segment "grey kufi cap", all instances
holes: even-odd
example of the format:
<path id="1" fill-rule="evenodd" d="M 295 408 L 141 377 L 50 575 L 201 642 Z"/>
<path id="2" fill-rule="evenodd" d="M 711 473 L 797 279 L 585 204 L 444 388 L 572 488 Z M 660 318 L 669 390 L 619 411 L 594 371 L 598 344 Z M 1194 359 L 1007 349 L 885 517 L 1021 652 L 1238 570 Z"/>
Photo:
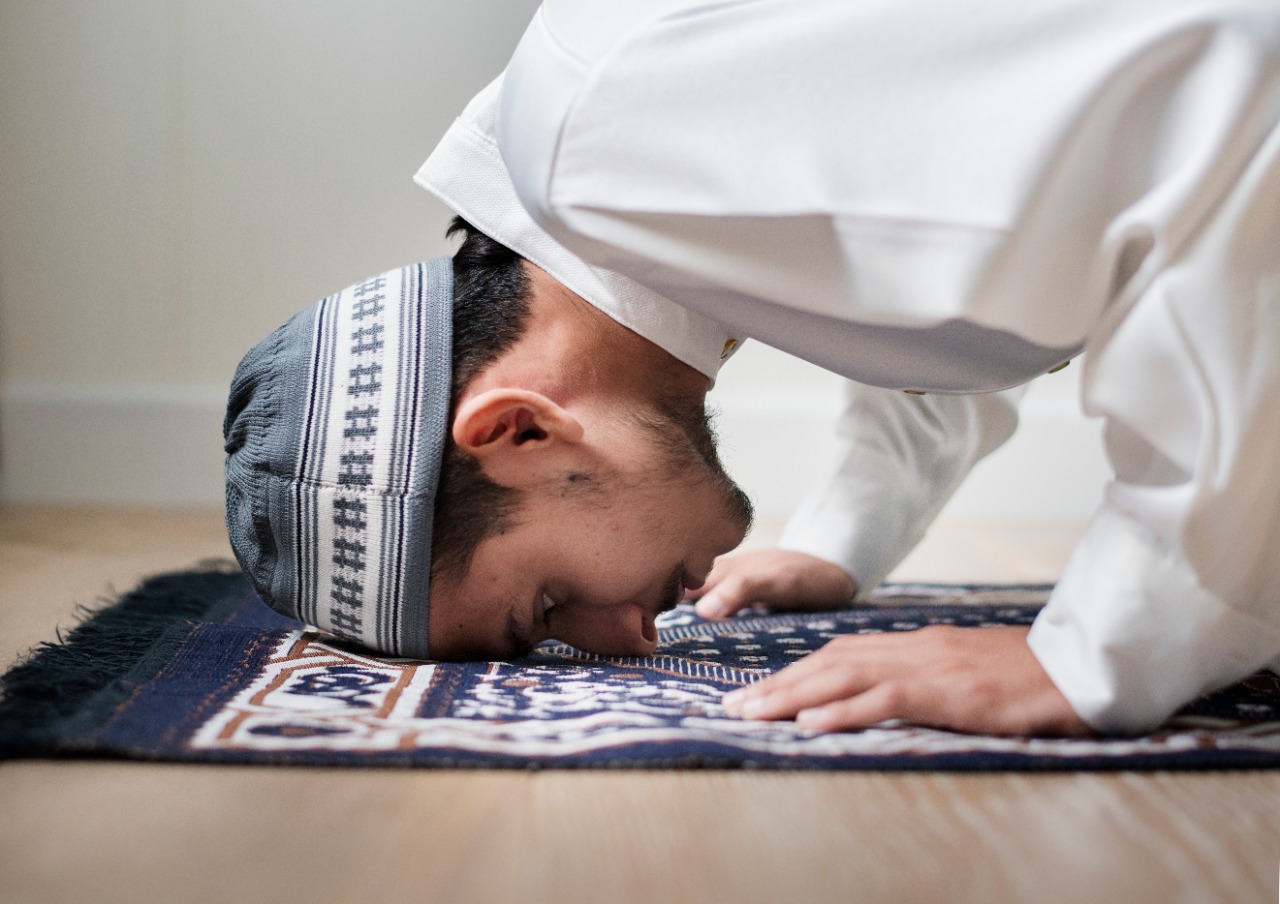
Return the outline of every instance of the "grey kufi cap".
<path id="1" fill-rule="evenodd" d="M 251 350 L 240 363 L 233 381 L 224 425 L 227 525 L 235 557 L 263 600 L 279 612 L 385 654 L 428 659 L 428 607 L 434 503 L 448 426 L 451 378 L 453 272 L 449 258 L 439 258 L 367 279 L 300 312 Z"/>

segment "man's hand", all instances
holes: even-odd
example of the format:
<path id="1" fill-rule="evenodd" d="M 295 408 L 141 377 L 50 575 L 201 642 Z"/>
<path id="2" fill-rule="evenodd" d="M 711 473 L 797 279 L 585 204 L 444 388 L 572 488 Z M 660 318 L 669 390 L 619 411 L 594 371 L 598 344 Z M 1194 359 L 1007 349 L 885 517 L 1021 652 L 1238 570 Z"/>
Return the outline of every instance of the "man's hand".
<path id="1" fill-rule="evenodd" d="M 725 695 L 725 710 L 748 719 L 773 720 L 794 718 L 800 727 L 820 731 L 860 729 L 889 719 L 971 733 L 999 735 L 1083 735 L 1091 733 L 1047 675 L 1027 645 L 1027 627 L 960 628 L 951 626 L 930 626 L 913 632 L 840 636 L 818 651 L 759 682 Z"/>
<path id="2" fill-rule="evenodd" d="M 702 587 L 689 591 L 686 598 L 697 598 L 696 611 L 702 618 L 723 618 L 753 604 L 784 610 L 819 610 L 839 608 L 851 604 L 855 593 L 855 582 L 843 569 L 825 560 L 799 552 L 777 549 L 742 552 L 718 558 Z"/>

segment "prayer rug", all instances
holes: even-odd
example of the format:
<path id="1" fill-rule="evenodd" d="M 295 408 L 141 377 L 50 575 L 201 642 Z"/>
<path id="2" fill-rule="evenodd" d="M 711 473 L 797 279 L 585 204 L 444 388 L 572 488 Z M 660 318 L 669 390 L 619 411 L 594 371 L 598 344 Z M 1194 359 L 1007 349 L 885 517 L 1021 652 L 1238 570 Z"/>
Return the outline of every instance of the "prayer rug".
<path id="1" fill-rule="evenodd" d="M 436 663 L 376 657 L 276 615 L 254 596 L 238 573 L 209 570 L 156 577 L 88 619 L 58 643 L 46 644 L 0 679 L 0 757 L 83 756 L 206 762 L 337 766 L 722 768 L 936 770 L 1227 768 L 1280 766 L 1280 677 L 1268 671 L 1192 703 L 1159 730 L 1143 737 L 1118 739 L 1016 739 L 972 736 L 891 723 L 861 731 L 823 735 L 800 730 L 791 722 L 745 722 L 726 715 L 719 706 L 723 693 L 773 672 L 841 634 L 912 630 L 928 624 L 1029 624 L 1050 589 L 1043 586 L 886 585 L 866 606 L 819 614 L 748 614 L 718 622 L 701 621 L 687 605 L 661 616 L 659 652 L 644 658 L 596 657 L 550 641 L 519 661 L 480 663 Z"/>

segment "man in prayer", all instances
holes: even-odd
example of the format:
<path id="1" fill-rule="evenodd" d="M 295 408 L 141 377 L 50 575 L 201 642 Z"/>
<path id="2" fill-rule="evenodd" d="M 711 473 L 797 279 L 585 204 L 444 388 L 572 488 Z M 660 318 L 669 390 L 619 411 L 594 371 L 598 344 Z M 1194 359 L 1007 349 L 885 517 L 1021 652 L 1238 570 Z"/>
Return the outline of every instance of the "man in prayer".
<path id="1" fill-rule="evenodd" d="M 1280 659 L 1280 304 L 1280 11 L 1271 0 L 1057 0 L 1028 6 L 997 0 L 961 5 L 932 0 L 892 4 L 545 0 L 503 74 L 470 103 L 415 178 L 456 213 L 463 241 L 451 268 L 381 286 L 397 336 L 425 309 L 451 340 L 448 376 L 420 380 L 435 409 L 409 431 L 400 417 L 358 418 L 368 383 L 357 286 L 333 300 L 334 344 L 323 307 L 241 365 L 228 418 L 229 522 L 236 551 L 268 603 L 385 652 L 446 658 L 513 656 L 552 636 L 595 653 L 648 654 L 656 645 L 653 617 L 688 592 L 704 617 L 727 617 L 749 604 L 796 610 L 846 605 L 872 589 L 909 551 L 974 464 L 1013 433 L 1024 385 L 1084 353 L 1084 410 L 1103 419 L 1114 481 L 1033 628 L 931 628 L 897 635 L 847 636 L 724 701 L 744 718 L 793 719 L 815 730 L 855 729 L 890 719 L 995 734 L 1132 733 L 1152 728 L 1190 699 Z M 790 521 L 777 549 L 727 555 L 750 525 L 750 504 L 719 466 L 703 400 L 722 363 L 749 337 L 839 373 L 851 381 L 839 429 L 847 453 Z M 405 347 L 376 349 L 383 412 L 419 391 Z M 249 477 L 271 470 L 236 458 L 269 446 L 277 496 Z M 408 529 L 374 519 L 400 505 Z M 255 423 L 290 437 L 264 446 Z M 270 368 L 311 376 L 286 385 Z M 401 456 L 406 436 L 427 445 Z M 279 425 L 280 410 L 309 411 Z"/>

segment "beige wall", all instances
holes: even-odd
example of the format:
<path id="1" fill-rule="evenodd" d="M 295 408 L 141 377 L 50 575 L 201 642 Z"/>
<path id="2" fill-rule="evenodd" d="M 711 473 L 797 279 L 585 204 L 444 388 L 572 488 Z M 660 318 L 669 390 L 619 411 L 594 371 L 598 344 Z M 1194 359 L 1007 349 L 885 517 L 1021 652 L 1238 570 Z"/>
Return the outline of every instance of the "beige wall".
<path id="1" fill-rule="evenodd" d="M 0 499 L 111 503 L 217 503 L 221 496 L 220 418 L 227 383 L 240 355 L 290 313 L 369 274 L 442 253 L 448 212 L 412 182 L 412 174 L 471 95 L 499 72 L 537 3 L 528 0 L 0 0 Z M 728 461 L 770 517 L 787 512 L 815 470 L 831 459 L 827 428 L 839 402 L 838 380 L 777 352 L 748 346 L 725 371 L 718 389 Z M 1094 431 L 1073 414 L 1071 373 L 1031 393 L 1024 433 L 957 502 L 966 513 L 1051 517 L 1087 513 L 1101 481 Z M 1047 466 L 1056 474 L 1049 494 L 1034 492 Z"/>
<path id="2" fill-rule="evenodd" d="M 411 181 L 413 173 L 465 101 L 499 71 L 536 4 L 525 0 L 374 0 L 2 0 L 0 23 L 0 375 L 5 381 L 189 383 L 226 382 L 240 353 L 292 311 L 369 273 L 442 252 L 445 211 Z"/>

